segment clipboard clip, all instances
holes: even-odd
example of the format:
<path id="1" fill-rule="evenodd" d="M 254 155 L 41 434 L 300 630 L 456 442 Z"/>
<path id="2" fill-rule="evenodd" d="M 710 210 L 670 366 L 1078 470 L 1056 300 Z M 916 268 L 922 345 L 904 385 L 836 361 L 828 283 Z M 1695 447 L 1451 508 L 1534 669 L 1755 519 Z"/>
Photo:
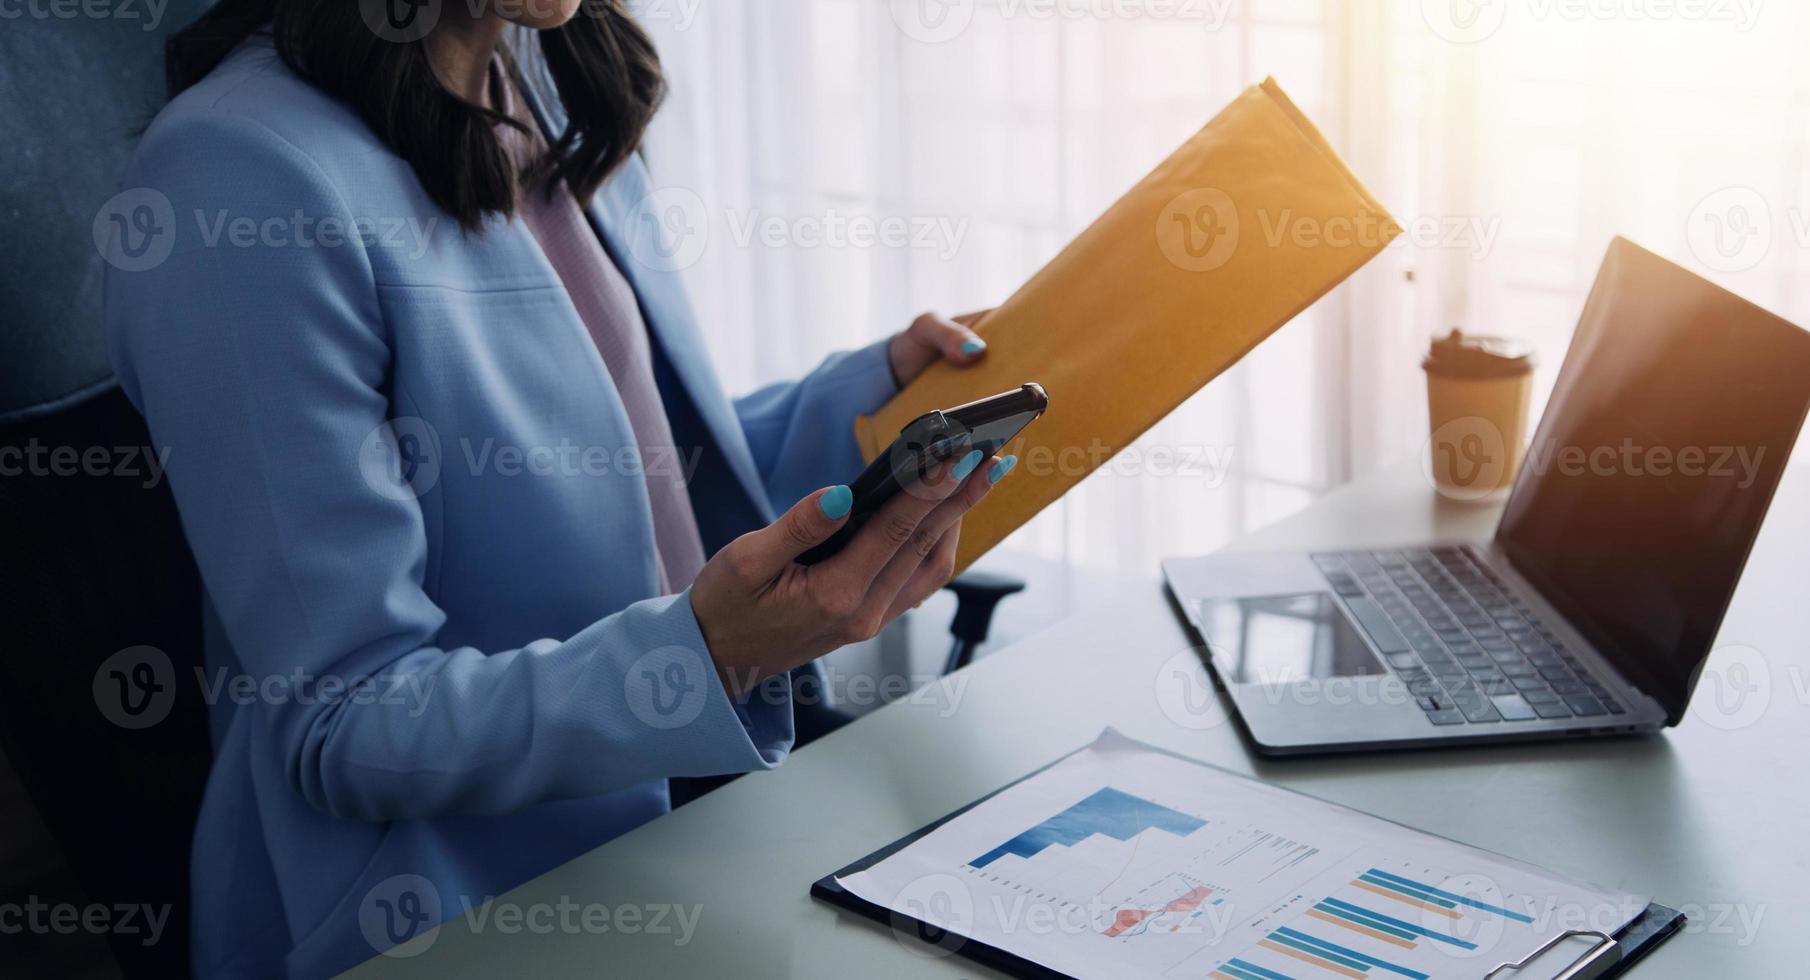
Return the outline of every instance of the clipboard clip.
<path id="1" fill-rule="evenodd" d="M 1551 980 L 1594 980 L 1620 960 L 1619 945 L 1613 937 L 1603 932 L 1591 930 L 1570 930 L 1556 936 L 1517 962 L 1501 964 L 1485 975 L 1483 980 L 1492 980 L 1508 972 L 1517 972 L 1526 968 L 1543 955 L 1567 940 L 1576 937 L 1593 937 L 1599 940 L 1589 951 Z"/>

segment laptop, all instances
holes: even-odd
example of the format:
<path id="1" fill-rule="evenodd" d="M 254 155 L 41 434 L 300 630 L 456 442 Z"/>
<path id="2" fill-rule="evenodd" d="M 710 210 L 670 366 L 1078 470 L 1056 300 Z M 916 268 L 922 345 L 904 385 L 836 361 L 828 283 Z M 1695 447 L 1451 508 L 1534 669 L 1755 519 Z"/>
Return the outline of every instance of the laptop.
<path id="1" fill-rule="evenodd" d="M 1810 405 L 1810 333 L 1619 237 L 1609 249 L 1494 536 L 1487 541 L 1415 542 L 1362 550 L 1232 553 L 1164 561 L 1164 576 L 1176 605 L 1207 647 L 1210 662 L 1251 739 L 1268 755 L 1649 732 L 1679 723 Z"/>

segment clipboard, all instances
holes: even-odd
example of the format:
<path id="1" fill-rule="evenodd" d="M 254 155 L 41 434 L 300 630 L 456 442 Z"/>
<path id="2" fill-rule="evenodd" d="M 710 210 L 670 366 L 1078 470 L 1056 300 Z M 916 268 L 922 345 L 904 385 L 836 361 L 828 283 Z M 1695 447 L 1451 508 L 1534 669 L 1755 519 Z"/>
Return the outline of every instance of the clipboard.
<path id="1" fill-rule="evenodd" d="M 1555 937 L 1517 963 L 1501 963 L 1484 974 L 1481 980 L 1534 980 L 1521 977 L 1516 969 L 1530 964 L 1560 942 L 1582 936 L 1598 940 L 1573 963 L 1552 977 L 1537 980 L 1603 980 L 1621 976 L 1679 930 L 1688 918 L 1677 910 L 1655 902 L 1614 935 L 1586 930 L 1572 930 Z M 1067 759 L 1086 747 L 1074 751 L 815 881 L 809 891 L 813 898 L 892 928 L 897 933 L 910 933 L 915 940 L 935 947 L 944 944 L 950 936 L 945 930 L 854 895 L 835 880 L 869 868 L 989 800 Z M 1070 976 L 997 947 L 961 936 L 955 954 L 1010 976 L 1032 980 L 1073 980 Z M 1203 767 L 1243 779 L 1252 778 L 1154 746 L 1150 748 Z"/>

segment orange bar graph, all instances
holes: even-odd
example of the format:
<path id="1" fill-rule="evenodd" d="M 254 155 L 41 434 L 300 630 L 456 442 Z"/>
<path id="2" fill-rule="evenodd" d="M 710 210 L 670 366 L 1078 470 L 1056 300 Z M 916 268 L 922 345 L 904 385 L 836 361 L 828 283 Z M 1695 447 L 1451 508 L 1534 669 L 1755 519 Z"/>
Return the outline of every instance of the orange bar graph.
<path id="1" fill-rule="evenodd" d="M 1309 909 L 1306 914 L 1321 921 L 1342 927 L 1366 936 L 1407 949 L 1413 949 L 1417 946 L 1415 942 L 1399 938 L 1314 909 Z"/>
<path id="2" fill-rule="evenodd" d="M 1285 945 L 1264 938 L 1258 945 L 1271 951 L 1283 954 L 1332 972 L 1357 980 L 1362 980 L 1367 974 L 1350 969 Z"/>
<path id="3" fill-rule="evenodd" d="M 1354 886 L 1384 897 L 1430 912 L 1452 919 L 1461 919 L 1460 913 L 1455 910 L 1445 908 L 1415 899 L 1406 895 L 1361 881 L 1353 881 Z"/>

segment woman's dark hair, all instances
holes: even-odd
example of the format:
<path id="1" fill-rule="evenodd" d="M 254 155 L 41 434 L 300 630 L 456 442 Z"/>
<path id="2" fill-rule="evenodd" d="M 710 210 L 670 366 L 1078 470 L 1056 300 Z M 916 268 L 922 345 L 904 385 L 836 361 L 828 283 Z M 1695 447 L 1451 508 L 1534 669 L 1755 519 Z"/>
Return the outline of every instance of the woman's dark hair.
<path id="1" fill-rule="evenodd" d="M 391 0 L 221 0 L 204 15 L 166 42 L 166 85 L 171 98 L 199 82 L 250 36 L 268 27 L 280 58 L 300 76 L 355 109 L 385 144 L 411 165 L 430 196 L 470 231 L 478 231 L 486 215 L 514 213 L 517 190 L 516 166 L 494 128 L 513 121 L 455 95 L 441 81 L 429 59 L 425 40 L 389 41 L 368 25 L 360 9 Z M 538 31 L 540 53 L 569 122 L 525 177 L 563 181 L 582 202 L 588 199 L 612 171 L 635 151 L 666 90 L 661 69 L 652 41 L 626 13 L 623 0 L 582 0 L 578 14 L 563 27 Z"/>

